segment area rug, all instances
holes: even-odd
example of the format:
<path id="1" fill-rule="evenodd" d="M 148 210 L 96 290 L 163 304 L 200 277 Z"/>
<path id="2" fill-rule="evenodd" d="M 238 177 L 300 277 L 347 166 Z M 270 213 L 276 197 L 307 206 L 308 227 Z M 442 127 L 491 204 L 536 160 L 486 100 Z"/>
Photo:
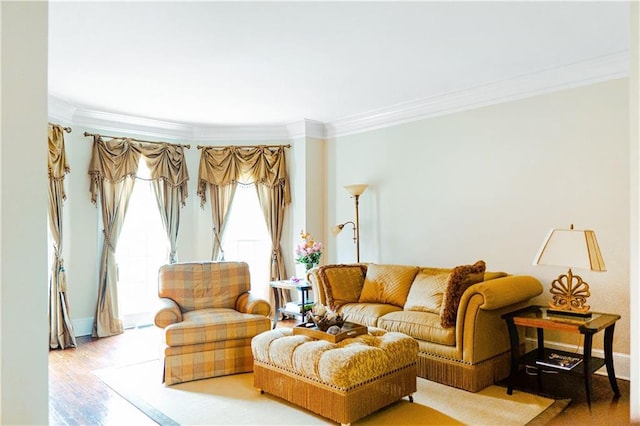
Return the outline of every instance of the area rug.
<path id="1" fill-rule="evenodd" d="M 160 360 L 155 360 L 137 364 L 94 371 L 101 380 L 157 423 L 164 425 L 319 425 L 335 423 L 276 397 L 261 393 L 253 387 L 253 373 L 247 373 L 221 377 L 179 384 L 168 387 L 161 383 L 162 367 Z M 405 398 L 354 423 L 360 425 L 543 425 L 565 408 L 569 401 L 558 401 L 515 390 L 512 396 L 507 395 L 505 387 L 491 386 L 477 393 L 472 393 L 418 378 L 418 389 L 412 404 Z"/>

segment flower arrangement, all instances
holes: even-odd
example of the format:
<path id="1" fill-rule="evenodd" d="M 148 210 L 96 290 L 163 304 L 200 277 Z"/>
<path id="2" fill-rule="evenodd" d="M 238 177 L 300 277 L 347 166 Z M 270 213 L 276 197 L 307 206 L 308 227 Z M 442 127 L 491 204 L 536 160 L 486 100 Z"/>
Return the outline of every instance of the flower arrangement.
<path id="1" fill-rule="evenodd" d="M 301 237 L 303 242 L 297 245 L 295 251 L 297 256 L 296 261 L 299 263 L 304 264 L 307 270 L 318 264 L 322 254 L 322 243 L 316 242 L 310 234 L 304 231 L 301 231 Z"/>

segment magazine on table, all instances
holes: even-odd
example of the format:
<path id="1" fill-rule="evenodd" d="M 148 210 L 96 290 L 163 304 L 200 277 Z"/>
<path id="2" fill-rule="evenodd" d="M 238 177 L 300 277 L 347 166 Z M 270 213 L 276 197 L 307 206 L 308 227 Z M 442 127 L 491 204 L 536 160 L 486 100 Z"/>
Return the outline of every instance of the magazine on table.
<path id="1" fill-rule="evenodd" d="M 565 355 L 553 352 L 551 352 L 545 359 L 541 360 L 536 360 L 536 364 L 541 365 L 553 367 L 565 370 L 570 370 L 582 362 L 582 357 L 578 356 Z"/>

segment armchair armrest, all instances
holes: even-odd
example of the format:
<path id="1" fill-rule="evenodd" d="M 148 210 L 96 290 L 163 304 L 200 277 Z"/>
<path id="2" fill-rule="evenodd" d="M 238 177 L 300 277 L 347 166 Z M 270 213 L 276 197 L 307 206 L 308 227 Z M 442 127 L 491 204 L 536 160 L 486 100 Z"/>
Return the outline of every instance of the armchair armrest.
<path id="1" fill-rule="evenodd" d="M 265 300 L 252 295 L 250 292 L 245 292 L 240 295 L 236 301 L 236 310 L 243 313 L 257 314 L 259 315 L 270 316 L 271 311 L 271 307 L 269 303 Z"/>
<path id="2" fill-rule="evenodd" d="M 494 310 L 518 303 L 526 301 L 542 293 L 543 288 L 539 280 L 531 276 L 519 275 L 506 276 L 508 277 L 499 278 L 481 282 L 470 287 L 467 291 L 472 290 L 468 296 L 470 297 L 474 293 L 483 295 L 484 302 L 478 308 L 485 310 Z"/>
<path id="3" fill-rule="evenodd" d="M 158 309 L 155 315 L 154 320 L 155 325 L 160 328 L 164 328 L 171 324 L 183 321 L 182 313 L 179 307 L 176 302 L 171 299 L 167 298 L 159 298 Z"/>

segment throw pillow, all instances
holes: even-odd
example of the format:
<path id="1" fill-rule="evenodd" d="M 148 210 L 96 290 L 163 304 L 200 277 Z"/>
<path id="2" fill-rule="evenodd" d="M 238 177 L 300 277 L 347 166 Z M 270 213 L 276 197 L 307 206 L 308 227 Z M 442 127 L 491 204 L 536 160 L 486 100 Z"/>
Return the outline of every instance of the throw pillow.
<path id="1" fill-rule="evenodd" d="M 450 270 L 440 269 L 422 269 L 416 276 L 411 286 L 404 308 L 405 311 L 413 311 L 428 312 L 440 314 L 445 290 L 449 281 Z"/>
<path id="2" fill-rule="evenodd" d="M 463 265 L 455 267 L 451 272 L 444 296 L 440 314 L 441 320 L 441 325 L 444 329 L 455 325 L 458 308 L 462 295 L 469 286 L 483 281 L 486 265 L 484 261 L 480 260 L 473 265 Z"/>
<path id="3" fill-rule="evenodd" d="M 358 302 L 361 291 L 363 286 L 366 269 L 365 265 L 345 265 L 337 264 L 335 265 L 327 265 L 319 267 L 318 273 L 325 295 L 325 303 L 333 310 L 335 310 L 344 304 Z"/>
<path id="4" fill-rule="evenodd" d="M 359 300 L 362 303 L 378 303 L 389 304 L 403 307 L 405 303 L 412 283 L 419 269 L 417 266 L 392 265 L 384 265 L 370 264 L 367 269 L 363 288 Z"/>

